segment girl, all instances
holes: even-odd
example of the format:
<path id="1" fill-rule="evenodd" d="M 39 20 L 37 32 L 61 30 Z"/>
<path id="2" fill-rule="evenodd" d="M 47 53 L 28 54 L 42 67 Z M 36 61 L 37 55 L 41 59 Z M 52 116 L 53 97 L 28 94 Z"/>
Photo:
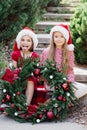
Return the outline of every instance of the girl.
<path id="1" fill-rule="evenodd" d="M 38 58 L 38 54 L 35 52 L 34 51 L 34 50 L 36 47 L 38 43 L 38 40 L 35 33 L 30 29 L 27 27 L 25 28 L 19 32 L 16 38 L 16 41 L 14 45 L 14 51 L 12 53 L 12 59 L 14 67 L 19 67 L 18 64 L 19 60 L 20 62 L 20 66 L 24 65 L 23 64 L 23 59 L 26 59 L 30 57 L 34 58 Z M 34 93 L 34 88 L 36 81 L 34 77 L 30 78 L 29 77 L 27 84 L 26 92 L 27 102 L 28 106 L 30 104 Z"/>
<path id="2" fill-rule="evenodd" d="M 77 89 L 77 91 L 75 91 L 75 95 L 79 98 L 85 95 L 86 93 L 87 95 L 87 87 L 86 85 L 75 82 L 74 73 L 74 54 L 73 49 L 74 51 L 74 44 L 73 46 L 72 41 L 69 28 L 67 25 L 60 24 L 58 25 L 53 27 L 50 32 L 50 44 L 48 48 L 42 52 L 41 59 L 41 63 L 42 61 L 44 65 L 46 63 L 44 62 L 48 59 L 50 61 L 55 61 L 57 65 L 57 66 L 59 69 L 64 68 L 66 68 L 65 71 L 64 71 L 70 81 L 74 82 L 74 85 Z"/>

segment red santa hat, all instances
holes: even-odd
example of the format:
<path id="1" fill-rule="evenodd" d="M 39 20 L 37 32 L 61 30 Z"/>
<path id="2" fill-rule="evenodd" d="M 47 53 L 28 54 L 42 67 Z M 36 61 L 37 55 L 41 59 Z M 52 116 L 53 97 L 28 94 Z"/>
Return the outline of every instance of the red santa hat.
<path id="1" fill-rule="evenodd" d="M 16 40 L 14 44 L 14 51 L 21 49 L 20 48 L 20 42 L 22 37 L 26 35 L 30 36 L 32 38 L 34 45 L 34 49 L 35 49 L 38 43 L 38 40 L 36 35 L 30 28 L 26 27 L 25 28 L 21 30 L 18 34 L 16 38 Z"/>
<path id="2" fill-rule="evenodd" d="M 51 29 L 50 34 L 50 40 L 52 40 L 52 36 L 55 31 L 58 31 L 62 33 L 65 38 L 68 45 L 68 49 L 71 51 L 75 50 L 74 49 L 74 45 L 72 44 L 72 40 L 70 32 L 69 26 L 64 24 L 59 24 L 55 26 Z"/>

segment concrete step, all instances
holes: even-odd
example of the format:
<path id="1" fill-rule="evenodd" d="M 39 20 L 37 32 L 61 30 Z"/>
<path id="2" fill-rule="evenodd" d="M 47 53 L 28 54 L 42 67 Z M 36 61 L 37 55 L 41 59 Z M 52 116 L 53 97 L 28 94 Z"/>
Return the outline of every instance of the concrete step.
<path id="1" fill-rule="evenodd" d="M 63 13 L 61 12 L 66 13 L 74 13 L 74 12 L 76 8 L 77 7 L 72 7 L 72 8 L 69 6 L 65 7 L 47 7 L 47 11 L 50 12 Z"/>
<path id="2" fill-rule="evenodd" d="M 69 21 L 70 19 L 73 15 L 74 14 L 65 14 L 61 13 L 63 14 L 53 13 L 47 12 L 49 13 L 44 14 L 44 16 L 43 16 L 45 20 L 53 20 L 53 21 L 55 20 L 62 21 L 60 20 L 65 21 Z"/>
<path id="3" fill-rule="evenodd" d="M 79 104 L 87 105 L 87 94 L 85 95 L 79 99 Z"/>
<path id="4" fill-rule="evenodd" d="M 48 45 L 50 40 L 50 35 L 48 34 L 37 34 L 37 36 L 39 44 L 44 44 L 44 43 Z"/>
<path id="5" fill-rule="evenodd" d="M 42 51 L 49 45 L 50 41 L 50 35 L 48 34 L 37 34 L 38 41 L 38 45 L 36 49 L 35 48 L 36 53 L 37 51 L 40 55 Z"/>
<path id="6" fill-rule="evenodd" d="M 65 24 L 70 25 L 70 22 L 64 22 L 60 21 L 62 22 L 59 22 L 55 21 L 57 22 L 53 21 L 55 22 L 51 21 L 47 21 L 43 22 L 45 21 L 41 21 L 37 23 L 35 27 L 35 31 L 36 30 L 40 31 L 40 33 L 44 32 L 46 28 L 47 30 L 48 27 L 52 28 L 51 27 L 61 23 Z"/>
<path id="7" fill-rule="evenodd" d="M 87 85 L 87 68 L 85 67 L 86 68 L 82 67 L 75 66 L 74 68 L 75 76 L 76 81 L 83 83 L 86 83 Z"/>
<path id="8" fill-rule="evenodd" d="M 59 7 L 72 7 L 70 8 L 74 7 L 74 8 L 78 6 L 81 2 L 71 2 L 65 3 L 61 2 L 59 5 Z"/>

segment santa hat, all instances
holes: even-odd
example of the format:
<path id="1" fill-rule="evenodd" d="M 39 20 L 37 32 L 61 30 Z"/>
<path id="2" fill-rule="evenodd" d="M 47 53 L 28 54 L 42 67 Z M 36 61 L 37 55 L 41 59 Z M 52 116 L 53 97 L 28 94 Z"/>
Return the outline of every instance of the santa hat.
<path id="1" fill-rule="evenodd" d="M 65 38 L 68 45 L 68 49 L 71 51 L 75 50 L 74 49 L 74 45 L 72 44 L 72 40 L 70 32 L 69 26 L 64 24 L 59 24 L 55 26 L 51 29 L 50 34 L 50 40 L 52 40 L 52 36 L 55 31 L 58 31 L 62 33 Z"/>
<path id="2" fill-rule="evenodd" d="M 16 40 L 14 44 L 14 51 L 17 50 L 21 49 L 20 48 L 20 42 L 22 37 L 26 35 L 30 36 L 32 38 L 34 45 L 34 49 L 35 49 L 38 43 L 38 40 L 36 35 L 30 28 L 26 27 L 25 28 L 21 30 L 18 34 L 16 38 Z"/>

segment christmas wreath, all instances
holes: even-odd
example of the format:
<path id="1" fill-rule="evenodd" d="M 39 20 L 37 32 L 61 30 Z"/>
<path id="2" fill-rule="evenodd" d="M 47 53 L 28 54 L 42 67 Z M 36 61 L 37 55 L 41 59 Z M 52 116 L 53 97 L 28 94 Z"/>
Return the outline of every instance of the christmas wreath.
<path id="1" fill-rule="evenodd" d="M 39 61 L 40 60 L 35 60 L 29 59 L 27 63 L 21 68 L 11 69 L 7 68 L 5 73 L 0 80 L 0 105 L 2 106 L 1 109 L 2 110 L 5 112 L 11 117 L 17 121 L 22 122 L 28 122 L 37 123 L 48 120 L 57 120 L 61 121 L 65 119 L 68 111 L 70 108 L 70 107 L 74 105 L 76 101 L 76 98 L 74 94 L 73 87 L 73 83 L 68 80 L 66 75 L 64 74 L 63 70 L 57 69 L 55 63 L 53 63 L 48 61 L 47 60 L 45 65 L 40 64 Z M 26 87 L 27 79 L 28 78 L 32 76 L 34 76 L 37 78 L 38 82 L 37 89 L 36 87 L 35 93 L 33 98 L 33 102 L 31 105 L 27 106 L 26 101 L 26 97 L 24 92 Z M 46 88 L 44 84 L 44 82 L 50 86 L 50 91 L 46 90 Z M 52 93 L 51 91 L 52 89 Z"/>

